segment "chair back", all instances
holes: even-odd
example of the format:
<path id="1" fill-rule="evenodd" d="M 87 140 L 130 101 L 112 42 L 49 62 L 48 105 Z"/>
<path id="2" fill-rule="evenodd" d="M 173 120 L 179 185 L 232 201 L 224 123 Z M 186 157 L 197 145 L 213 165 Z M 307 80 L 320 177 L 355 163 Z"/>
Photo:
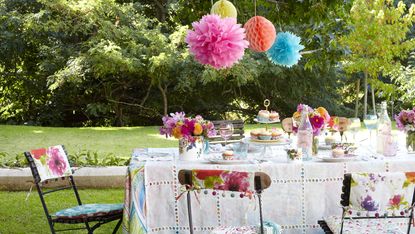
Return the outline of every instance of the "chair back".
<path id="1" fill-rule="evenodd" d="M 57 145 L 46 148 L 42 148 L 30 151 L 31 152 L 24 152 L 25 156 L 29 163 L 30 168 L 35 181 L 35 183 L 44 182 L 48 180 L 71 176 L 72 174 L 72 170 L 69 164 L 68 158 L 63 146 L 61 145 Z"/>
<path id="2" fill-rule="evenodd" d="M 72 175 L 72 170 L 69 163 L 65 149 L 63 145 L 59 145 L 38 149 L 23 153 L 28 161 L 40 199 L 52 233 L 55 233 L 53 221 L 44 198 L 44 195 L 63 190 L 72 189 L 76 198 L 78 205 L 82 205 L 82 203 Z M 49 189 L 44 191 L 42 187 L 49 182 L 53 181 L 57 181 L 60 179 L 67 180 L 69 184 L 52 189 Z M 88 223 L 85 223 L 87 229 L 90 230 Z"/>
<path id="3" fill-rule="evenodd" d="M 249 196 L 249 195 L 256 194 L 258 198 L 260 217 L 261 229 L 261 233 L 264 232 L 262 212 L 261 192 L 271 186 L 271 180 L 269 176 L 262 172 L 244 172 L 224 170 L 216 170 L 195 169 L 191 170 L 180 170 L 178 174 L 178 179 L 181 185 L 187 186 L 187 203 L 190 233 L 193 233 L 192 213 L 191 206 L 191 200 L 190 191 L 193 189 L 197 190 L 202 189 L 212 189 L 216 190 L 240 192 Z"/>
<path id="4" fill-rule="evenodd" d="M 341 200 L 341 204 L 344 208 L 343 218 L 363 219 L 384 217 L 393 218 L 409 218 L 408 232 L 409 234 L 413 215 L 413 209 L 415 202 L 415 172 L 392 172 L 388 173 L 359 173 L 345 174 L 343 182 Z M 350 215 L 346 216 L 346 212 Z"/>

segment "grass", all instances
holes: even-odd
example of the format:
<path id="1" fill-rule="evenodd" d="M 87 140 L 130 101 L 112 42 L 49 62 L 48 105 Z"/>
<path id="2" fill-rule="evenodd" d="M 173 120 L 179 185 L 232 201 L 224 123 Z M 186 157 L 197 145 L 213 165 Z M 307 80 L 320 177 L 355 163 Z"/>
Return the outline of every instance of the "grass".
<path id="1" fill-rule="evenodd" d="M 26 201 L 27 192 L 14 192 L 0 191 L 0 234 L 31 233 L 50 233 L 46 217 L 36 190 L 34 189 Z M 123 203 L 124 196 L 124 192 L 122 189 L 100 190 L 95 190 L 90 189 L 86 190 L 79 190 L 80 195 L 83 203 Z M 76 201 L 72 191 L 68 190 L 50 194 L 46 196 L 48 207 L 53 213 L 60 209 L 70 207 L 76 205 Z M 106 224 L 105 224 L 99 228 L 93 233 L 111 233 L 116 224 L 116 221 Z M 73 225 L 57 224 L 57 229 L 71 228 L 76 227 L 83 227 L 80 225 Z M 86 233 L 85 230 L 65 232 L 63 233 Z M 118 233 L 122 233 L 120 228 Z"/>
<path id="2" fill-rule="evenodd" d="M 100 155 L 104 155 L 112 153 L 120 157 L 130 157 L 132 149 L 142 147 L 176 147 L 178 143 L 174 138 L 167 139 L 163 136 L 158 134 L 158 126 L 140 127 L 122 127 L 118 128 L 114 127 L 78 128 L 66 128 L 26 126 L 0 125 L 0 153 L 5 151 L 11 158 L 17 154 L 21 154 L 25 151 L 42 147 L 63 144 L 69 153 L 75 153 L 84 150 L 88 150 L 96 152 Z M 253 123 L 252 125 L 246 125 L 246 130 L 260 127 Z"/>

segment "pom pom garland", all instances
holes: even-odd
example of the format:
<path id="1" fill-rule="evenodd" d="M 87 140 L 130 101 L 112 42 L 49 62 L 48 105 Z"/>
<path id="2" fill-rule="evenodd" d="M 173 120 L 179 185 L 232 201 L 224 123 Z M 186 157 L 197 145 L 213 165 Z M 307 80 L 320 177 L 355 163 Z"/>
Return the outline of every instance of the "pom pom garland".
<path id="1" fill-rule="evenodd" d="M 245 39 L 245 31 L 240 24 L 237 24 L 235 18 L 228 18 L 222 19 L 217 15 L 206 15 L 198 22 L 192 22 L 193 30 L 188 30 L 186 38 L 186 42 L 189 46 L 191 54 L 195 55 L 195 59 L 201 63 L 210 65 L 216 69 L 227 68 L 232 66 L 244 56 L 244 49 L 248 47 L 249 43 Z"/>
<path id="2" fill-rule="evenodd" d="M 287 67 L 291 67 L 296 64 L 301 58 L 300 50 L 304 49 L 304 46 L 300 44 L 301 40 L 299 37 L 290 32 L 281 32 L 277 34 L 276 42 L 272 46 L 267 52 L 268 58 L 275 64 Z"/>
<path id="3" fill-rule="evenodd" d="M 219 0 L 212 6 L 211 10 L 211 14 L 215 14 L 220 16 L 223 18 L 231 17 L 233 18 L 237 18 L 237 11 L 235 7 L 232 3 L 227 0 Z"/>
<path id="4" fill-rule="evenodd" d="M 261 16 L 254 16 L 245 23 L 244 27 L 246 30 L 246 37 L 250 44 L 249 46 L 253 51 L 260 52 L 264 52 L 268 50 L 273 44 L 275 40 L 276 36 L 276 30 L 274 26 L 270 21 L 265 18 Z"/>

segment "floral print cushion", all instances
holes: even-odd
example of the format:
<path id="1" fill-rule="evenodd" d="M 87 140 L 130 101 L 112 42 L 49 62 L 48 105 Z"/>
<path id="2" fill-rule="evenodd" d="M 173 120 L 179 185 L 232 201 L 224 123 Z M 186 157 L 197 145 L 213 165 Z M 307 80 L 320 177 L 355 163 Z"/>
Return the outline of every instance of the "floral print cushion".
<path id="1" fill-rule="evenodd" d="M 114 213 L 118 213 L 122 212 L 123 206 L 122 202 L 121 204 L 86 204 L 69 208 L 61 210 L 52 215 L 53 216 L 57 218 L 61 218 L 74 219 L 91 217 L 98 216 L 103 216 Z"/>
<path id="2" fill-rule="evenodd" d="M 31 151 L 31 155 L 35 163 L 38 172 L 41 179 L 41 182 L 49 179 L 53 179 L 62 177 L 72 175 L 72 171 L 69 164 L 66 153 L 61 145 L 53 146 L 48 148 L 44 148 L 33 150 Z"/>
<path id="3" fill-rule="evenodd" d="M 343 231 L 344 234 L 402 234 L 406 233 L 402 230 L 406 230 L 407 224 L 408 219 L 387 219 L 381 218 L 383 219 L 348 219 L 344 220 Z M 340 233 L 341 225 L 341 217 L 333 216 L 325 218 L 327 225 L 334 234 Z"/>
<path id="4" fill-rule="evenodd" d="M 375 173 L 356 173 L 351 175 L 352 177 L 350 195 L 350 205 L 349 209 L 359 211 L 354 215 L 364 213 L 360 215 L 377 215 L 382 216 L 385 214 L 394 216 L 408 214 L 408 210 L 411 206 L 412 197 L 414 192 L 415 182 L 415 172 L 396 172 L 394 173 L 385 173 L 381 174 Z"/>
<path id="5" fill-rule="evenodd" d="M 212 189 L 230 191 L 250 193 L 253 193 L 254 189 L 254 173 L 250 172 L 243 172 L 223 170 L 192 170 L 192 177 L 193 185 L 195 189 Z"/>

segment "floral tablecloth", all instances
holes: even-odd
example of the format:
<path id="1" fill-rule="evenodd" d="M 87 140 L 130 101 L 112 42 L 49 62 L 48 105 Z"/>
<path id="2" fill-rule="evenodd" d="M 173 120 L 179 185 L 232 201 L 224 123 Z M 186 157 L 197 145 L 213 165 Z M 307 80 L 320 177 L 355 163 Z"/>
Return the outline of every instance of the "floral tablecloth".
<path id="1" fill-rule="evenodd" d="M 322 233 L 316 221 L 325 216 L 341 214 L 340 199 L 343 177 L 344 173 L 355 172 L 376 172 L 415 171 L 415 156 L 402 155 L 382 160 L 356 161 L 336 163 L 329 163 L 314 161 L 296 164 L 290 164 L 272 161 L 235 165 L 219 165 L 204 163 L 184 162 L 173 160 L 173 156 L 178 154 L 177 149 L 168 148 L 164 149 L 138 149 L 133 155 L 126 180 L 126 191 L 123 227 L 124 233 L 188 233 L 188 226 L 186 200 L 184 196 L 179 199 L 175 199 L 183 192 L 177 178 L 178 171 L 182 169 L 222 169 L 253 172 L 258 171 L 267 173 L 272 179 L 271 187 L 263 192 L 263 203 L 264 219 L 276 222 L 281 225 L 285 233 Z M 194 225 L 198 233 L 206 233 L 218 226 L 226 226 L 250 224 L 257 222 L 258 212 L 255 199 L 242 198 L 237 193 L 217 191 L 202 191 L 197 194 L 198 199 L 192 199 Z M 149 156 L 153 152 L 163 152 L 169 154 L 161 158 Z"/>

